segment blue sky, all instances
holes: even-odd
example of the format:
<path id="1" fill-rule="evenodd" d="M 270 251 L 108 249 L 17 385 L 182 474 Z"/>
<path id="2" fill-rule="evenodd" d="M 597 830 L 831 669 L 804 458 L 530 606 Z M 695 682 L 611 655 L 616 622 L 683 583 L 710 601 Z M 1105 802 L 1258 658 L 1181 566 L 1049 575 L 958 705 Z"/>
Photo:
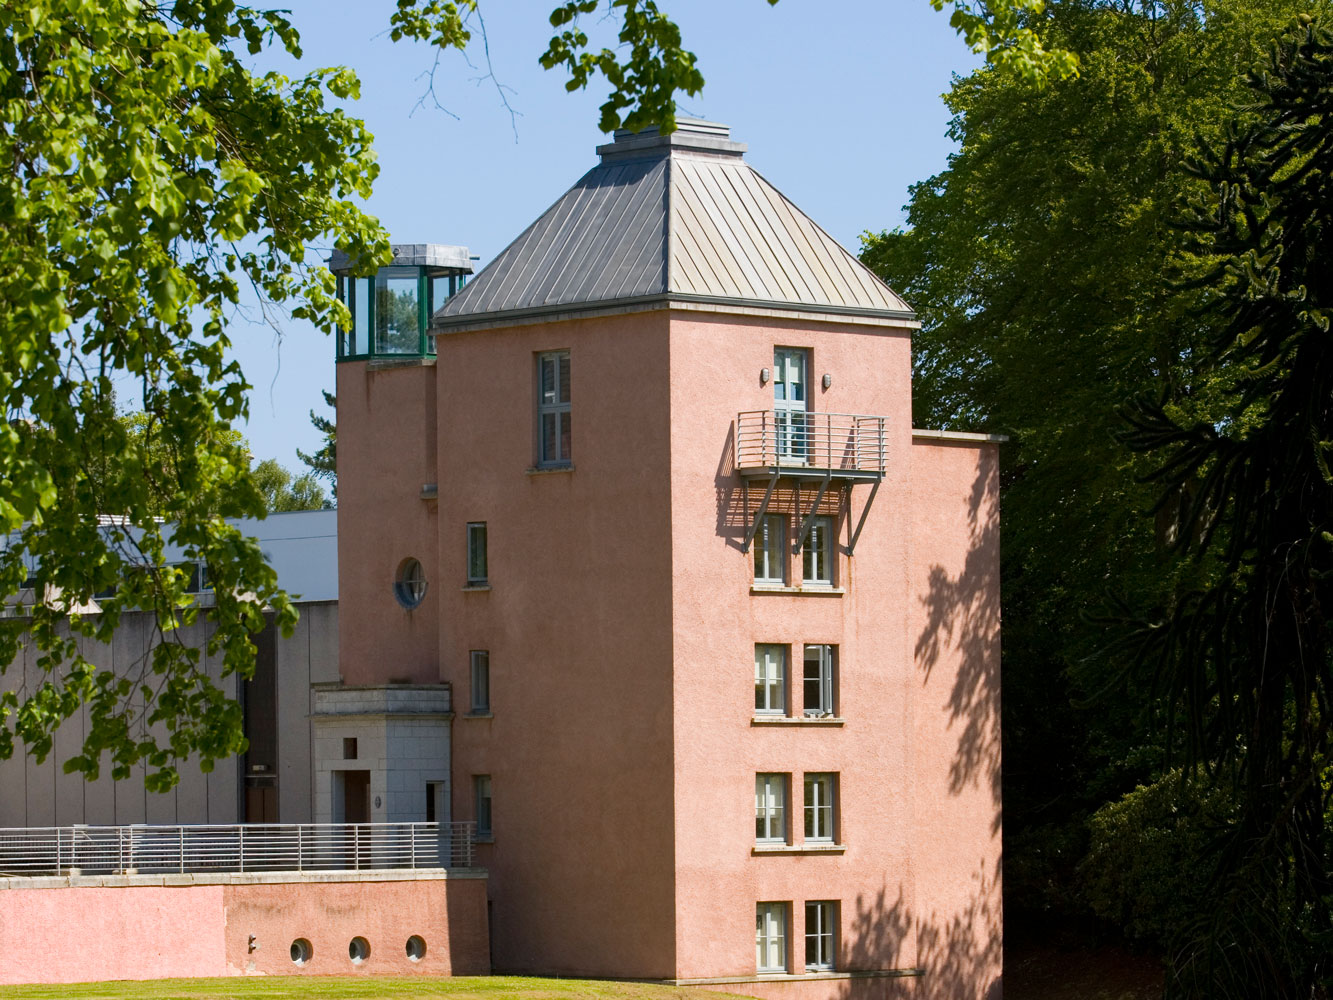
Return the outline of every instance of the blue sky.
<path id="1" fill-rule="evenodd" d="M 952 147 L 945 135 L 949 116 L 940 98 L 954 72 L 968 72 L 977 62 L 926 0 L 786 0 L 771 8 L 764 0 L 667 0 L 659 3 L 681 25 L 686 46 L 696 52 L 707 84 L 701 96 L 682 100 L 680 113 L 730 124 L 733 138 L 749 144 L 748 162 L 853 252 L 861 232 L 900 225 L 910 185 L 943 169 Z M 552 32 L 546 18 L 555 0 L 510 0 L 482 5 L 495 80 L 484 79 L 487 69 L 478 37 L 467 62 L 458 53 L 443 56 L 433 75 L 441 111 L 426 94 L 434 50 L 390 41 L 386 30 L 393 0 L 284 0 L 302 37 L 302 63 L 262 56 L 257 65 L 292 74 L 323 66 L 348 65 L 362 80 L 361 100 L 352 107 L 374 133 L 381 173 L 368 207 L 397 241 L 466 244 L 484 265 L 597 161 L 593 148 L 605 139 L 596 127 L 603 88 L 568 94 L 560 71 L 543 71 L 536 62 Z M 323 406 L 320 392 L 334 383 L 333 343 L 304 322 L 283 320 L 280 338 L 249 309 L 231 327 L 235 351 L 252 385 L 250 421 L 244 429 L 256 458 L 275 458 L 295 471 L 302 468 L 294 452 L 320 446 L 307 412 Z M 585 27 L 596 43 L 615 46 L 612 24 L 589 18 Z M 501 102 L 496 82 L 503 84 L 514 119 Z"/>

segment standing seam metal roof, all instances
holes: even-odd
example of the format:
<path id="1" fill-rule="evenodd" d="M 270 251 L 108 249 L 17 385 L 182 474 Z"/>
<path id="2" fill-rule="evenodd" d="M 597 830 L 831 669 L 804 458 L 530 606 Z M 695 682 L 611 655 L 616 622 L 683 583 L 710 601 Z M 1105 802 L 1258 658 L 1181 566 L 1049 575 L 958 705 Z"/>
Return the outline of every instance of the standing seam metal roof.
<path id="1" fill-rule="evenodd" d="M 589 171 L 432 318 L 432 329 L 442 332 L 488 320 L 502 323 L 506 314 L 542 312 L 666 297 L 707 301 L 911 319 L 910 309 L 895 293 L 743 160 L 744 145 L 729 140 L 726 126 L 680 118 L 672 135 L 617 133 L 615 142 L 599 147 L 603 163 Z"/>

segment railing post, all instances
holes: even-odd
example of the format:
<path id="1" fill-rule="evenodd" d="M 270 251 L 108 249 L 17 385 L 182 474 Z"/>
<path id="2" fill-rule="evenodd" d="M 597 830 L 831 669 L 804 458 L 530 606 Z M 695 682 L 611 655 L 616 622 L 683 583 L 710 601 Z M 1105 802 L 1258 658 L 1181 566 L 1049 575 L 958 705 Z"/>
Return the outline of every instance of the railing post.
<path id="1" fill-rule="evenodd" d="M 179 873 L 183 874 L 185 870 L 185 829 L 183 825 L 178 828 L 178 867 Z"/>
<path id="2" fill-rule="evenodd" d="M 62 862 L 61 828 L 55 828 L 57 849 L 56 854 L 56 869 L 55 874 L 60 875 L 64 870 L 64 866 Z"/>
<path id="3" fill-rule="evenodd" d="M 245 871 L 245 828 L 244 824 L 239 824 L 238 851 L 238 865 L 240 873 Z"/>
<path id="4" fill-rule="evenodd" d="M 417 824 L 414 821 L 410 826 L 410 866 L 413 870 L 417 867 L 416 862 L 416 828 Z"/>
<path id="5" fill-rule="evenodd" d="M 297 823 L 297 871 L 303 871 L 304 854 L 303 845 L 303 826 Z"/>

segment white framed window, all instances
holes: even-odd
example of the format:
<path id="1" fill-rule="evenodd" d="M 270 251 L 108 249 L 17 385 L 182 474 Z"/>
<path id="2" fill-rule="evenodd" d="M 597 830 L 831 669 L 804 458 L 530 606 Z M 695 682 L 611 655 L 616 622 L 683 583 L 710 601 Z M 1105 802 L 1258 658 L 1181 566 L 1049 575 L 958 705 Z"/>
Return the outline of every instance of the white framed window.
<path id="1" fill-rule="evenodd" d="M 471 650 L 470 655 L 471 681 L 471 712 L 476 713 L 486 713 L 490 711 L 490 702 L 489 689 L 490 685 L 489 672 L 489 652 L 485 650 Z"/>
<path id="2" fill-rule="evenodd" d="M 803 670 L 803 715 L 816 717 L 831 716 L 835 714 L 835 691 L 836 647 L 828 644 L 807 644 L 804 649 Z"/>
<path id="3" fill-rule="evenodd" d="M 804 838 L 806 842 L 817 842 L 832 843 L 836 840 L 834 827 L 837 775 L 832 773 L 807 773 L 804 777 Z"/>
<path id="4" fill-rule="evenodd" d="M 805 968 L 809 971 L 829 971 L 836 968 L 836 950 L 837 903 L 833 901 L 808 901 L 805 905 Z"/>
<path id="5" fill-rule="evenodd" d="M 570 355 L 568 350 L 539 354 L 538 362 L 538 467 L 557 467 L 570 465 L 572 458 Z"/>
<path id="6" fill-rule="evenodd" d="M 753 542 L 754 568 L 754 580 L 758 582 L 781 584 L 786 582 L 785 516 L 776 514 L 766 514 L 759 525 Z"/>
<path id="7" fill-rule="evenodd" d="M 755 714 L 786 715 L 786 671 L 787 647 L 776 644 L 755 644 Z"/>
<path id="8" fill-rule="evenodd" d="M 474 812 L 477 836 L 483 838 L 493 837 L 492 812 L 492 783 L 490 775 L 473 775 L 474 795 Z"/>
<path id="9" fill-rule="evenodd" d="M 784 973 L 788 971 L 786 942 L 787 936 L 787 916 L 788 904 L 781 902 L 762 902 L 757 904 L 756 913 L 756 972 L 761 973 Z"/>
<path id="10" fill-rule="evenodd" d="M 756 843 L 785 844 L 788 840 L 786 814 L 786 804 L 788 775 L 779 773 L 760 773 L 756 775 L 755 790 Z"/>
<path id="11" fill-rule="evenodd" d="M 803 561 L 803 579 L 806 584 L 831 586 L 833 582 L 833 518 L 821 515 L 813 519 L 802 551 Z"/>
<path id="12" fill-rule="evenodd" d="M 472 586 L 485 586 L 488 582 L 487 524 L 483 522 L 472 522 L 467 525 L 467 585 Z"/>

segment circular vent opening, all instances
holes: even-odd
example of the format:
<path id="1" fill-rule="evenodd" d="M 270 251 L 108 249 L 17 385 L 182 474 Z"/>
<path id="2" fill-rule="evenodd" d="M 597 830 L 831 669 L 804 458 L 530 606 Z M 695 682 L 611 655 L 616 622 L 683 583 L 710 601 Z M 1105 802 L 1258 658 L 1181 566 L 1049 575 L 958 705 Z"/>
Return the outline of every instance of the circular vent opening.
<path id="1" fill-rule="evenodd" d="M 417 962 L 423 959 L 426 953 L 426 944 L 423 938 L 418 935 L 413 935 L 406 941 L 405 951 L 409 960 Z"/>
<path id="2" fill-rule="evenodd" d="M 298 966 L 303 966 L 310 962 L 313 955 L 313 950 L 310 940 L 303 938 L 298 938 L 291 943 L 290 950 L 291 961 Z"/>
<path id="3" fill-rule="evenodd" d="M 370 955 L 370 947 L 368 941 L 363 937 L 357 936 L 352 939 L 349 944 L 348 951 L 350 960 L 355 964 L 359 965 L 366 961 Z"/>
<path id="4" fill-rule="evenodd" d="M 423 567 L 417 559 L 409 557 L 400 563 L 396 575 L 394 586 L 394 594 L 399 603 L 406 609 L 413 609 L 420 605 L 426 594 L 427 583 Z"/>

